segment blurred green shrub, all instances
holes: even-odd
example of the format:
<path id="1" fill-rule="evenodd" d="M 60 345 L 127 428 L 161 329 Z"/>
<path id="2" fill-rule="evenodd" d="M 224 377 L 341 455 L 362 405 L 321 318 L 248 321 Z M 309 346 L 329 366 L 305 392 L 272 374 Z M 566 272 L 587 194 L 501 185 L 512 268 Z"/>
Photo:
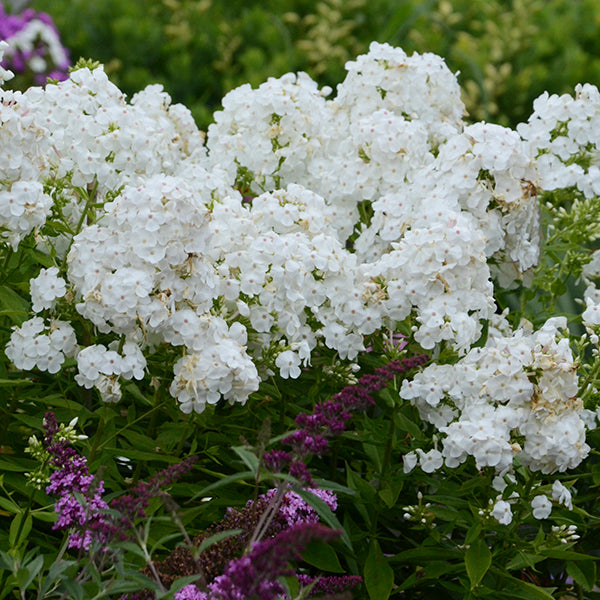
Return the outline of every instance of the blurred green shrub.
<path id="1" fill-rule="evenodd" d="M 225 92 L 248 81 L 255 87 L 270 76 L 279 76 L 288 71 L 304 70 L 323 85 L 342 80 L 345 61 L 367 50 L 372 40 L 403 46 L 406 51 L 433 52 L 444 57 L 452 70 L 459 72 L 470 117 L 513 125 L 529 116 L 533 99 L 545 90 L 560 94 L 571 90 L 578 81 L 600 82 L 600 6 L 596 0 L 322 0 L 228 0 L 35 0 L 34 7 L 52 14 L 74 59 L 83 56 L 101 60 L 115 83 L 130 95 L 149 83 L 160 82 L 175 100 L 189 106 L 201 127 L 206 127 Z"/>

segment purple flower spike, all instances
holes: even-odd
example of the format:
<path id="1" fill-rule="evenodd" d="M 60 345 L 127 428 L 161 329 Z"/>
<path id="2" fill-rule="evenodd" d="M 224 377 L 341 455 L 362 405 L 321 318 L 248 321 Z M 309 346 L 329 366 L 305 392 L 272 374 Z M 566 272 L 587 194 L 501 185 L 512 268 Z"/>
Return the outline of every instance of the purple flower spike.
<path id="1" fill-rule="evenodd" d="M 140 482 L 125 495 L 116 499 L 111 502 L 111 507 L 121 513 L 121 518 L 120 522 L 121 530 L 121 537 L 126 536 L 125 532 L 131 528 L 136 520 L 146 516 L 146 510 L 152 498 L 160 492 L 161 488 L 170 484 L 184 474 L 191 470 L 198 458 L 197 456 L 192 456 L 176 464 L 172 465 L 157 473 L 147 482 Z"/>
<path id="2" fill-rule="evenodd" d="M 109 528 L 103 511 L 109 508 L 102 496 L 104 490 L 103 481 L 98 481 L 94 486 L 94 478 L 89 472 L 86 459 L 78 454 L 67 439 L 56 439 L 60 428 L 53 413 L 47 412 L 44 421 L 44 444 L 55 470 L 50 476 L 50 483 L 46 489 L 46 494 L 54 494 L 59 496 L 54 508 L 58 518 L 52 529 L 65 529 L 72 528 L 76 530 L 69 536 L 69 547 L 89 550 L 94 537 L 104 542 L 106 538 L 103 532 Z"/>
<path id="3" fill-rule="evenodd" d="M 275 600 L 285 592 L 277 579 L 282 576 L 294 574 L 289 565 L 290 561 L 298 560 L 306 547 L 313 539 L 328 542 L 339 537 L 340 532 L 315 523 L 301 523 L 283 531 L 274 537 L 266 539 L 255 544 L 249 554 L 230 562 L 224 573 L 213 581 L 209 587 L 211 600 L 247 600 L 253 598 L 264 600 Z"/>
<path id="4" fill-rule="evenodd" d="M 314 577 L 302 574 L 296 575 L 300 584 L 305 587 L 313 585 L 309 595 L 323 594 L 332 595 L 340 593 L 348 588 L 358 586 L 363 582 L 361 576 L 336 576 Z"/>

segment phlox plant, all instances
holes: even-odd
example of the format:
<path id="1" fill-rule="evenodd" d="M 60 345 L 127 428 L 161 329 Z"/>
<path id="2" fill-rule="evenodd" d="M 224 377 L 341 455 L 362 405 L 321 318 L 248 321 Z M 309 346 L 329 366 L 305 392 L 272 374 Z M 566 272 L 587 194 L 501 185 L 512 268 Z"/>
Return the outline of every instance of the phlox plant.
<path id="1" fill-rule="evenodd" d="M 597 444 L 600 307 L 600 264 L 596 251 L 600 230 L 600 91 L 591 84 L 579 84 L 572 95 L 541 95 L 529 119 L 515 128 L 467 120 L 457 79 L 440 57 L 372 43 L 369 52 L 346 64 L 347 75 L 334 94 L 301 72 L 270 79 L 255 89 L 245 84 L 226 95 L 207 132 L 198 131 L 190 112 L 154 84 L 127 99 L 97 64 L 81 61 L 65 81 L 0 94 L 0 298 L 3 347 L 0 476 L 0 598 L 163 598 L 212 600 L 324 598 L 599 598 L 596 585 L 598 468 Z"/>
<path id="2" fill-rule="evenodd" d="M 0 2 L 0 40 L 7 42 L 8 46 L 4 52 L 2 67 L 9 70 L 17 77 L 11 81 L 10 86 L 19 89 L 25 89 L 31 85 L 44 85 L 49 77 L 59 81 L 68 78 L 68 69 L 70 65 L 69 52 L 63 45 L 58 31 L 50 15 L 28 8 L 18 15 L 6 11 L 5 3 Z"/>

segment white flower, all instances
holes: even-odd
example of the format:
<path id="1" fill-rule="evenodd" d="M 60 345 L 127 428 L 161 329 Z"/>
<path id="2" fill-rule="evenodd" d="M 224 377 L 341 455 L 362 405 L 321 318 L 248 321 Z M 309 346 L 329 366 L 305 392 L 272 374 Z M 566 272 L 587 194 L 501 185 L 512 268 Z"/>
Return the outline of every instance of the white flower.
<path id="1" fill-rule="evenodd" d="M 571 511 L 573 507 L 572 502 L 572 498 L 570 490 L 563 485 L 559 480 L 555 480 L 552 487 L 552 499 L 556 502 L 563 505 Z"/>
<path id="2" fill-rule="evenodd" d="M 76 349 L 76 339 L 74 330 L 70 323 L 58 320 L 51 320 L 47 325 L 41 317 L 35 317 L 23 323 L 20 327 L 14 328 L 5 350 L 7 356 L 17 368 L 28 370 L 35 368 L 54 374 L 59 371 L 66 357 L 73 356 Z"/>
<path id="3" fill-rule="evenodd" d="M 66 292 L 66 283 L 64 279 L 58 276 L 59 271 L 57 267 L 49 267 L 51 268 L 41 270 L 38 277 L 30 279 L 30 288 L 32 300 L 32 308 L 36 313 L 54 306 L 56 299 L 64 296 Z"/>
<path id="4" fill-rule="evenodd" d="M 491 514 L 500 524 L 507 525 L 511 524 L 512 518 L 512 510 L 510 504 L 506 501 L 500 500 L 495 503 L 493 508 Z"/>
<path id="5" fill-rule="evenodd" d="M 534 497 L 531 503 L 534 518 L 541 520 L 547 518 L 551 513 L 552 507 L 551 503 L 546 495 L 541 494 Z"/>
<path id="6" fill-rule="evenodd" d="M 419 456 L 419 463 L 423 471 L 427 473 L 431 473 L 440 468 L 443 464 L 443 457 L 440 451 L 433 449 L 425 453 L 420 449 L 415 450 Z"/>
<path id="7" fill-rule="evenodd" d="M 0 68 L 0 86 L 6 81 L 10 80 L 14 77 L 14 73 L 1 67 Z M 0 41 L 0 60 L 2 60 L 4 54 L 9 45 L 6 41 L 2 40 L 4 41 Z"/>
<path id="8" fill-rule="evenodd" d="M 404 473 L 408 473 L 414 469 L 418 462 L 418 458 L 417 454 L 413 451 L 410 452 L 403 455 L 403 467 Z"/>
<path id="9" fill-rule="evenodd" d="M 296 353 L 290 350 L 286 350 L 278 355 L 275 361 L 276 366 L 279 368 L 280 376 L 285 379 L 290 378 L 295 379 L 299 377 L 301 373 L 300 364 L 300 359 Z"/>

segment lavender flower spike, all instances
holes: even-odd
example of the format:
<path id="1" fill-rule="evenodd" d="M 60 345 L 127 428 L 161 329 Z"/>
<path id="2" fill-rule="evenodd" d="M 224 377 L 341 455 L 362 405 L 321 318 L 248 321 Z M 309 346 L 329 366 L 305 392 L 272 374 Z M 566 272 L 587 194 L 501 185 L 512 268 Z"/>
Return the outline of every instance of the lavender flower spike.
<path id="1" fill-rule="evenodd" d="M 52 467 L 56 469 L 50 476 L 50 483 L 46 488 L 46 494 L 55 494 L 60 497 L 54 505 L 58 518 L 52 529 L 63 529 L 74 528 L 69 539 L 69 547 L 88 550 L 95 537 L 106 542 L 104 532 L 108 528 L 103 511 L 109 507 L 102 497 L 104 489 L 102 481 L 94 482 L 94 476 L 89 473 L 86 459 L 78 454 L 66 438 L 56 438 L 60 428 L 53 413 L 47 412 L 44 419 L 44 444 L 51 458 Z"/>

